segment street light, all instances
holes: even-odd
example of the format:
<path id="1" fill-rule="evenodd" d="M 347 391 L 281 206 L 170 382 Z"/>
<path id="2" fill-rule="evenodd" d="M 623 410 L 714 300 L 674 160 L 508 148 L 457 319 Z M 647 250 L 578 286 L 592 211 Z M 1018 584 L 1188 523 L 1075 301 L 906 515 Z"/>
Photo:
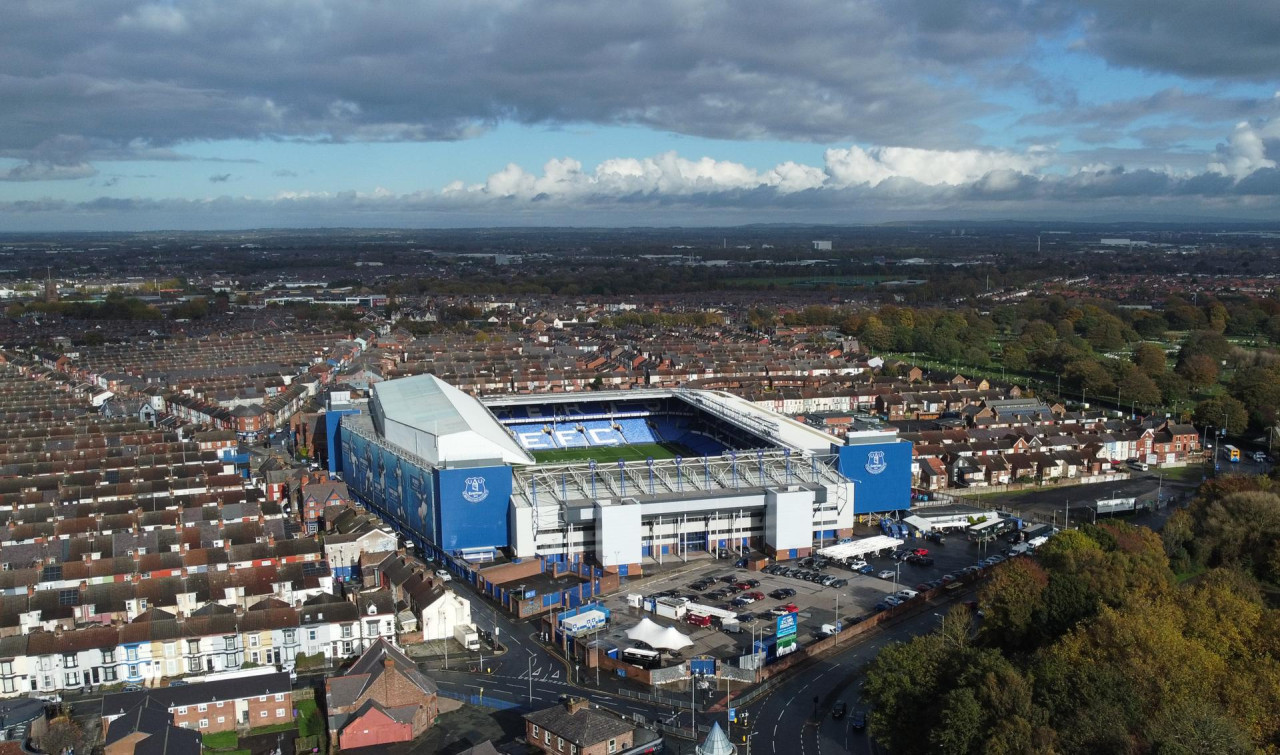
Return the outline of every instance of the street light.
<path id="1" fill-rule="evenodd" d="M 532 686 L 532 665 L 533 655 L 532 651 L 529 651 L 528 664 L 528 694 L 530 706 L 532 706 L 533 701 Z"/>

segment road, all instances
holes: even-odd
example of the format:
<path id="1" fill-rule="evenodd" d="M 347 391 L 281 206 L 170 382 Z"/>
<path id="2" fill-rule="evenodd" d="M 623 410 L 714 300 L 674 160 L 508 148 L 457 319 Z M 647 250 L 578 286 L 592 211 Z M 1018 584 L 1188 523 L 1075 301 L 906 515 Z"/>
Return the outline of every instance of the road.
<path id="1" fill-rule="evenodd" d="M 881 752 L 866 734 L 852 730 L 852 715 L 836 721 L 830 717 L 830 709 L 838 701 L 846 702 L 851 713 L 861 705 L 859 698 L 863 668 L 889 643 L 909 640 L 913 637 L 936 629 L 944 612 L 956 596 L 948 596 L 952 601 L 938 600 L 931 602 L 927 610 L 891 625 L 842 651 L 816 660 L 800 670 L 791 672 L 787 680 L 762 700 L 747 707 L 747 721 L 751 734 L 750 752 L 754 755 L 767 755 L 771 753 L 807 755 L 835 755 L 839 753 L 877 753 Z M 733 742 L 743 748 L 743 726 L 740 722 L 733 730 Z"/>

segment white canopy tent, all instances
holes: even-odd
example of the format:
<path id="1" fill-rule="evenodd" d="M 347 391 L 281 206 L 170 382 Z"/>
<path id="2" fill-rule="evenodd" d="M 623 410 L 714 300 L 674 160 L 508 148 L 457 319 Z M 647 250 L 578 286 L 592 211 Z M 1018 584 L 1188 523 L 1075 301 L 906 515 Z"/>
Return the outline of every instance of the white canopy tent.
<path id="1" fill-rule="evenodd" d="M 675 650 L 689 646 L 694 643 L 689 637 L 670 627 L 662 627 L 646 617 L 625 632 L 628 639 L 643 642 L 652 648 L 659 650 Z"/>

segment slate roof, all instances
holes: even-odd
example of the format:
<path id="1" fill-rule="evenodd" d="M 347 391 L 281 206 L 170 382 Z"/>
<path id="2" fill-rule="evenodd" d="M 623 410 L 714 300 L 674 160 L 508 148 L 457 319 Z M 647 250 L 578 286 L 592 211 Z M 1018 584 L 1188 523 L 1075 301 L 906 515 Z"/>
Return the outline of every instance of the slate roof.
<path id="1" fill-rule="evenodd" d="M 582 748 L 622 735 L 633 730 L 634 726 L 622 720 L 589 708 L 580 708 L 571 713 L 567 705 L 558 705 L 526 714 L 525 719 L 538 726 L 549 731 Z"/>
<path id="2" fill-rule="evenodd" d="M 220 701 L 226 701 L 291 692 L 289 673 L 283 672 L 266 674 L 149 690 L 108 694 L 102 699 L 102 715 L 107 716 L 125 712 L 148 700 L 161 705 L 166 711 L 173 708 Z"/>
<path id="3" fill-rule="evenodd" d="M 146 733 L 146 738 L 135 743 L 132 752 L 136 755 L 185 755 L 201 752 L 202 744 L 201 735 L 196 731 L 174 726 L 172 714 L 158 703 L 146 699 L 134 705 L 108 726 L 105 743 L 108 747 L 136 733 Z"/>

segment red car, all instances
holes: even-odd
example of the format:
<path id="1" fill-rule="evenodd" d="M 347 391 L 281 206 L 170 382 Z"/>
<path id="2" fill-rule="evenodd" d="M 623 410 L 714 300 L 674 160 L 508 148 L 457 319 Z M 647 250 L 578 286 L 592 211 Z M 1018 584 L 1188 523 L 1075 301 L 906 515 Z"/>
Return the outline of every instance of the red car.
<path id="1" fill-rule="evenodd" d="M 758 601 L 765 599 L 765 595 L 761 592 L 757 591 L 753 591 L 746 594 Z"/>
<path id="2" fill-rule="evenodd" d="M 912 554 L 918 556 L 926 556 L 929 554 L 929 550 L 925 548 L 916 548 L 911 551 Z"/>
<path id="3" fill-rule="evenodd" d="M 741 590 L 748 590 L 754 586 L 745 581 L 740 581 L 733 585 Z"/>

